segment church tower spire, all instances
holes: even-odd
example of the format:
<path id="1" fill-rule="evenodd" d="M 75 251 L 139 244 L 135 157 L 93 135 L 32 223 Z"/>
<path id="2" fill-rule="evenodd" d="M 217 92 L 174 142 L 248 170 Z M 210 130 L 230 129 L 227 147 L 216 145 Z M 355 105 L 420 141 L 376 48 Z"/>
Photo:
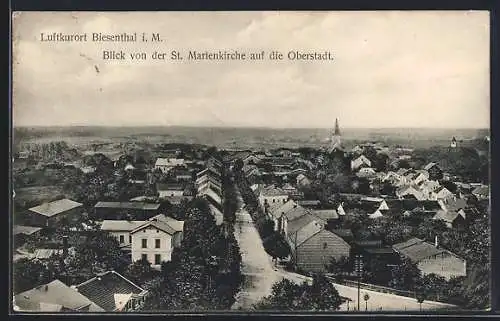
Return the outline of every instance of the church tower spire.
<path id="1" fill-rule="evenodd" d="M 453 137 L 450 145 L 451 148 L 456 148 L 457 146 L 457 142 L 455 137 Z"/>
<path id="2" fill-rule="evenodd" d="M 334 136 L 340 136 L 340 130 L 339 125 L 338 118 L 336 118 L 335 121 Z"/>
<path id="3" fill-rule="evenodd" d="M 331 137 L 329 151 L 331 152 L 337 150 L 342 150 L 341 140 L 341 136 L 339 122 L 337 117 L 335 121 L 335 126 Z"/>

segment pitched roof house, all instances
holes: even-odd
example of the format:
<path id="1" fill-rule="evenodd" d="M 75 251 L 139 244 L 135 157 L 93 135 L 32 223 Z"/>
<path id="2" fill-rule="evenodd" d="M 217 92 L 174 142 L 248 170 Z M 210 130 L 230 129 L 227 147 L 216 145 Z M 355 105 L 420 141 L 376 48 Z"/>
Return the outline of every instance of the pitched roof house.
<path id="1" fill-rule="evenodd" d="M 147 294 L 147 291 L 143 289 L 117 272 L 113 271 L 109 271 L 99 275 L 76 286 L 75 289 L 90 300 L 96 305 L 106 312 L 118 312 L 133 311 L 140 307 L 144 300 Z"/>
<path id="2" fill-rule="evenodd" d="M 292 200 L 289 200 L 285 203 L 272 203 L 267 209 L 268 214 L 273 218 L 277 219 L 283 215 L 290 210 L 299 206 L 296 201 Z"/>
<path id="3" fill-rule="evenodd" d="M 105 310 L 94 303 L 85 296 L 74 289 L 66 285 L 59 280 L 51 281 L 53 282 L 38 286 L 30 290 L 15 295 L 13 304 L 15 311 L 36 312 L 102 312 Z"/>
<path id="4" fill-rule="evenodd" d="M 443 177 L 443 172 L 439 165 L 436 163 L 432 162 L 428 164 L 423 168 L 429 173 L 429 179 L 435 180 L 440 179 Z"/>
<path id="5" fill-rule="evenodd" d="M 185 164 L 185 160 L 181 158 L 158 158 L 155 163 L 155 169 L 160 169 L 163 173 L 167 172 L 173 168 L 177 166 L 182 166 Z"/>
<path id="6" fill-rule="evenodd" d="M 50 227 L 54 227 L 64 218 L 70 219 L 75 218 L 81 213 L 82 204 L 69 199 L 62 199 L 47 203 L 46 203 L 33 207 L 28 210 L 28 214 L 30 218 L 32 225 L 39 226 Z"/>
<path id="7" fill-rule="evenodd" d="M 330 220 L 335 220 L 339 218 L 339 215 L 335 209 L 312 209 L 310 213 L 314 216 L 326 222 L 327 222 Z"/>
<path id="8" fill-rule="evenodd" d="M 433 218 L 435 220 L 440 220 L 444 222 L 448 228 L 460 228 L 464 226 L 465 222 L 465 213 L 462 209 L 462 211 L 451 211 L 439 210 Z"/>
<path id="9" fill-rule="evenodd" d="M 348 257 L 350 253 L 350 245 L 339 236 L 331 232 L 324 229 L 324 225 L 317 221 L 313 220 L 296 229 L 288 234 L 287 241 L 289 243 L 292 253 L 292 259 L 296 266 L 305 271 L 318 272 L 325 272 L 328 265 L 332 258 L 339 259 L 343 256 Z"/>
<path id="10" fill-rule="evenodd" d="M 170 261 L 172 252 L 174 247 L 179 247 L 183 237 L 183 221 L 178 221 L 164 215 L 157 215 L 136 228 L 130 232 L 132 240 L 131 244 L 132 260 L 134 262 L 143 259 L 148 260 L 151 264 L 153 268 L 160 268 L 162 262 Z"/>
<path id="11" fill-rule="evenodd" d="M 440 200 L 444 200 L 449 199 L 454 197 L 454 194 L 448 190 L 448 189 L 443 186 L 440 186 L 434 190 L 435 195 L 435 199 Z"/>
<path id="12" fill-rule="evenodd" d="M 101 224 L 101 230 L 106 231 L 116 238 L 119 243 L 121 247 L 130 246 L 132 242 L 132 239 L 130 233 L 132 231 L 143 224 L 147 221 L 138 221 L 116 220 L 103 220 Z"/>
<path id="13" fill-rule="evenodd" d="M 362 166 L 371 167 L 371 161 L 363 155 L 362 155 L 357 158 L 351 161 L 351 170 L 355 171 L 359 169 Z"/>
<path id="14" fill-rule="evenodd" d="M 427 171 L 428 171 L 434 167 L 439 165 L 438 164 L 434 162 L 432 162 L 428 163 L 427 165 L 425 165 L 423 169 Z"/>
<path id="15" fill-rule="evenodd" d="M 259 199 L 259 204 L 260 204 L 262 208 L 264 208 L 266 203 L 270 205 L 273 203 L 284 203 L 288 200 L 289 196 L 287 192 L 280 188 L 273 185 L 263 187 L 260 191 L 258 199 Z"/>
<path id="16" fill-rule="evenodd" d="M 489 199 L 489 187 L 486 185 L 482 185 L 477 187 L 472 190 L 472 194 L 475 196 L 480 200 Z"/>
<path id="17" fill-rule="evenodd" d="M 389 208 L 387 203 L 384 199 L 378 198 L 369 197 L 365 197 L 361 199 L 361 208 L 367 211 L 368 216 L 373 219 L 378 218 L 383 216 Z"/>
<path id="18" fill-rule="evenodd" d="M 219 191 L 215 190 L 215 188 L 211 185 L 204 185 L 198 189 L 198 195 L 212 198 L 217 204 L 222 205 L 222 197 Z"/>
<path id="19" fill-rule="evenodd" d="M 18 225 L 14 225 L 13 228 L 13 236 L 20 235 L 29 236 L 34 234 L 43 229 L 39 227 L 26 226 Z"/>
<path id="20" fill-rule="evenodd" d="M 369 178 L 374 177 L 377 175 L 375 169 L 370 167 L 363 167 L 359 169 L 359 170 L 356 174 L 357 177 L 364 178 Z"/>
<path id="21" fill-rule="evenodd" d="M 129 202 L 106 202 L 100 201 L 94 205 L 95 212 L 97 217 L 101 219 L 121 219 L 123 213 L 127 213 L 132 216 L 136 220 L 145 220 L 155 215 L 160 211 L 161 205 L 160 203 L 136 202 L 137 201 Z"/>
<path id="22" fill-rule="evenodd" d="M 466 261 L 455 254 L 438 246 L 437 237 L 434 245 L 417 238 L 412 238 L 407 241 L 393 245 L 393 249 L 402 256 L 407 258 L 417 265 L 423 274 L 430 274 L 432 273 L 443 277 L 448 280 L 452 277 L 466 275 Z"/>
<path id="23" fill-rule="evenodd" d="M 423 195 L 422 191 L 417 186 L 407 185 L 408 186 L 403 186 L 397 189 L 395 193 L 397 197 L 401 198 L 399 199 L 411 197 L 416 199 L 417 200 L 423 200 L 427 199 L 425 195 Z"/>

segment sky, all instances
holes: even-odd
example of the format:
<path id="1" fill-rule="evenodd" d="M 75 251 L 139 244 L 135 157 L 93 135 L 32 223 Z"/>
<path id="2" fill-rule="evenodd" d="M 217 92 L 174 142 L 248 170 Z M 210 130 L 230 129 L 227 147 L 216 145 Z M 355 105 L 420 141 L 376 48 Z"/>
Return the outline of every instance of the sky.
<path id="1" fill-rule="evenodd" d="M 489 16 L 487 11 L 422 11 L 346 12 L 94 12 L 17 12 L 13 19 L 13 126 L 69 126 L 73 125 L 126 126 L 205 126 L 303 128 L 332 128 L 337 117 L 343 128 L 401 128 L 408 127 L 453 128 L 489 128 L 490 107 L 489 60 Z M 214 62 L 186 61 L 106 61 L 102 59 L 102 50 L 160 52 L 199 50 L 215 50 L 234 49 L 249 53 L 276 50 L 286 53 L 291 50 L 333 52 L 336 60 L 327 62 L 295 61 L 222 61 Z M 138 32 L 159 33 L 164 41 L 160 43 L 57 43 L 40 41 L 41 32 L 86 33 L 98 32 L 105 33 Z"/>

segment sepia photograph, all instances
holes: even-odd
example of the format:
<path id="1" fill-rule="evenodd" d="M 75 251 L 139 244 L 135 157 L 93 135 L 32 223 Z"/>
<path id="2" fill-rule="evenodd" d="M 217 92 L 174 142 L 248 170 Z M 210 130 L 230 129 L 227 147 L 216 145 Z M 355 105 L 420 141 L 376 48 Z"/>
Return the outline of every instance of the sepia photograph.
<path id="1" fill-rule="evenodd" d="M 10 309 L 12 314 L 201 313 L 238 312 L 301 313 L 450 313 L 491 310 L 490 153 L 490 20 L 489 11 L 415 11 L 55 12 L 20 11 L 12 13 L 12 56 L 10 256 Z"/>

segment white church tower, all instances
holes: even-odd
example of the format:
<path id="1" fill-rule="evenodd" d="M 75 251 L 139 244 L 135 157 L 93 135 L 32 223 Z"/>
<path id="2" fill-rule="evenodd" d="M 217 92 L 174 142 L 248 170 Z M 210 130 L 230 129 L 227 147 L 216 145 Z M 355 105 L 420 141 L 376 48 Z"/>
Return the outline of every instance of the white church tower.
<path id="1" fill-rule="evenodd" d="M 457 146 L 457 142 L 455 137 L 453 137 L 450 145 L 451 148 L 456 148 Z"/>
<path id="2" fill-rule="evenodd" d="M 341 135 L 339 125 L 338 118 L 336 118 L 335 123 L 334 131 L 333 132 L 330 141 L 330 145 L 329 152 L 332 152 L 336 150 L 342 150 L 341 137 Z"/>

